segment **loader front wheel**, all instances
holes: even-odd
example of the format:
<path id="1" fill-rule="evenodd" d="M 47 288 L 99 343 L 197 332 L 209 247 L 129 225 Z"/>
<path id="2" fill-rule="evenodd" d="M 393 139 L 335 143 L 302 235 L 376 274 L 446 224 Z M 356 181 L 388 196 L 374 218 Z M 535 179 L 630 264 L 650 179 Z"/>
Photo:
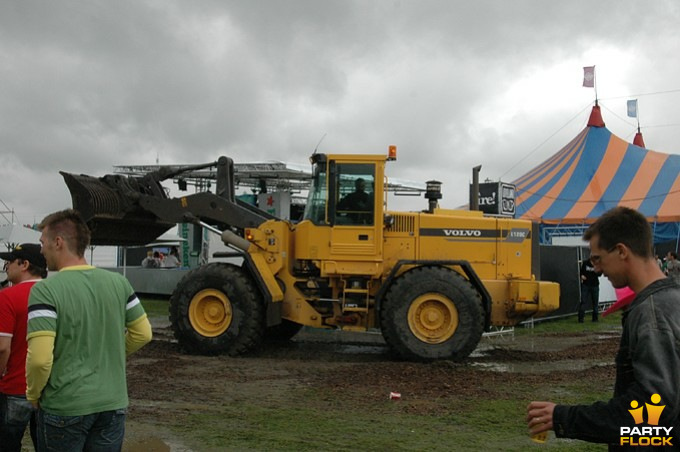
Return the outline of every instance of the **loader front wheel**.
<path id="1" fill-rule="evenodd" d="M 197 293 L 192 299 L 189 305 L 189 321 L 193 329 L 204 337 L 217 337 L 224 333 L 230 325 L 233 317 L 232 312 L 231 303 L 229 299 L 224 293 L 219 290 L 213 289 L 204 289 Z"/>
<path id="2" fill-rule="evenodd" d="M 211 355 L 221 353 L 236 355 L 250 351 L 261 343 L 264 332 L 264 305 L 260 294 L 250 276 L 240 267 L 228 264 L 214 263 L 193 270 L 183 277 L 170 298 L 170 319 L 175 337 L 182 347 L 192 352 Z"/>
<path id="3" fill-rule="evenodd" d="M 401 356 L 406 359 L 417 360 L 428 360 L 443 359 L 460 360 L 465 358 L 475 349 L 483 333 L 484 319 L 481 297 L 471 284 L 455 271 L 441 267 L 418 267 L 400 276 L 389 289 L 382 303 L 380 315 L 382 333 L 388 345 Z"/>

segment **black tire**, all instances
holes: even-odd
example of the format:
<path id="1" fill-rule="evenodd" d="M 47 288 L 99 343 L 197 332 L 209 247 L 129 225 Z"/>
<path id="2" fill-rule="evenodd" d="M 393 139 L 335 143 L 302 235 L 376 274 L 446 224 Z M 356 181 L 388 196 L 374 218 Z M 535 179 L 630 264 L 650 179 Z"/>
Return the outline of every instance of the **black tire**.
<path id="1" fill-rule="evenodd" d="M 268 327 L 265 332 L 265 341 L 270 343 L 285 342 L 291 339 L 302 329 L 303 325 L 291 321 L 283 318 L 279 325 Z"/>
<path id="2" fill-rule="evenodd" d="M 182 347 L 191 352 L 210 355 L 225 353 L 233 356 L 245 353 L 257 347 L 262 341 L 264 330 L 264 305 L 262 297 L 255 284 L 243 268 L 229 264 L 215 263 L 203 266 L 188 273 L 178 284 L 170 299 L 170 321 L 176 338 Z"/>
<path id="3" fill-rule="evenodd" d="M 484 317 L 481 297 L 471 284 L 459 274 L 452 270 L 441 267 L 418 267 L 400 276 L 391 286 L 382 302 L 380 315 L 382 333 L 388 345 L 403 358 L 411 360 L 426 361 L 440 359 L 446 359 L 458 361 L 465 358 L 475 349 L 481 338 L 484 327 Z"/>

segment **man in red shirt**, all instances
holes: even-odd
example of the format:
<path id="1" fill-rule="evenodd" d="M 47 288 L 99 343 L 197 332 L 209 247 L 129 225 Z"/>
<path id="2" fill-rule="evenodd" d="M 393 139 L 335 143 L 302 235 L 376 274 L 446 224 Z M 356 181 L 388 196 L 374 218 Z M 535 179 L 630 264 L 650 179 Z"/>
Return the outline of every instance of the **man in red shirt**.
<path id="1" fill-rule="evenodd" d="M 22 244 L 17 246 L 10 252 L 0 253 L 0 259 L 5 260 L 4 269 L 11 286 L 0 291 L 0 449 L 4 451 L 20 451 L 22 439 L 27 425 L 31 424 L 31 435 L 35 447 L 35 425 L 33 419 L 33 409 L 31 403 L 26 400 L 26 382 L 25 373 L 27 349 L 27 311 L 29 294 L 32 286 L 41 279 L 47 276 L 46 263 L 39 244 Z"/>

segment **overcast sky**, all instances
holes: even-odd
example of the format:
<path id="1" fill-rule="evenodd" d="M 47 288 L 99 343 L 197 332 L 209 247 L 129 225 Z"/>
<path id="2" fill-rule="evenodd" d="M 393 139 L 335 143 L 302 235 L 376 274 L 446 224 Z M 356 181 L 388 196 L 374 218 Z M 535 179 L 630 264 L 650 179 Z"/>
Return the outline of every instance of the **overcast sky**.
<path id="1" fill-rule="evenodd" d="M 226 154 L 238 162 L 278 160 L 305 164 L 321 137 L 320 153 L 385 153 L 390 143 L 398 146 L 398 160 L 387 165 L 390 176 L 421 181 L 437 179 L 444 183 L 442 206 L 454 207 L 467 201 L 472 166 L 482 165 L 481 178 L 514 180 L 561 148 L 585 126 L 596 95 L 592 88 L 582 88 L 583 66 L 596 65 L 597 92 L 608 129 L 631 142 L 636 128 L 635 119 L 626 117 L 626 100 L 637 97 L 643 136 L 649 149 L 680 154 L 680 31 L 680 3 L 675 0 L 470 1 L 388 0 L 108 1 L 0 0 L 0 198 L 21 224 L 39 221 L 49 212 L 70 206 L 70 197 L 58 170 L 101 176 L 121 164 L 203 163 Z M 414 208 L 425 208 L 426 200 L 418 199 Z"/>

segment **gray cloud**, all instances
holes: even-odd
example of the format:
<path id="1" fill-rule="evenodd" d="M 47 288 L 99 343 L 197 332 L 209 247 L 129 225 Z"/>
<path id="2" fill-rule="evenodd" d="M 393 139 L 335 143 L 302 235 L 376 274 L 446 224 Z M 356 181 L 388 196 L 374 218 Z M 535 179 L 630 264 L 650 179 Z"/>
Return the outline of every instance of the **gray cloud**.
<path id="1" fill-rule="evenodd" d="M 388 167 L 391 175 L 408 179 L 445 181 L 445 197 L 452 207 L 466 201 L 470 167 L 483 163 L 483 177 L 497 178 L 534 150 L 509 178 L 517 176 L 556 151 L 583 127 L 594 92 L 580 87 L 583 65 L 598 64 L 598 89 L 607 125 L 624 139 L 634 125 L 624 114 L 627 95 L 676 90 L 679 73 L 677 61 L 679 5 L 671 0 L 650 2 L 626 0 L 556 2 L 484 0 L 480 1 L 312 1 L 83 1 L 43 2 L 31 0 L 0 5 L 0 195 L 24 223 L 70 203 L 57 170 L 102 175 L 118 164 L 206 162 L 226 153 L 238 161 L 273 159 L 304 163 L 323 134 L 322 152 L 383 153 L 391 143 L 399 146 L 399 160 Z M 678 128 L 677 93 L 640 97 L 641 118 L 648 146 L 672 153 Z M 585 107 L 586 111 L 547 143 L 538 147 Z"/>

